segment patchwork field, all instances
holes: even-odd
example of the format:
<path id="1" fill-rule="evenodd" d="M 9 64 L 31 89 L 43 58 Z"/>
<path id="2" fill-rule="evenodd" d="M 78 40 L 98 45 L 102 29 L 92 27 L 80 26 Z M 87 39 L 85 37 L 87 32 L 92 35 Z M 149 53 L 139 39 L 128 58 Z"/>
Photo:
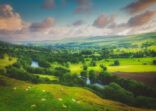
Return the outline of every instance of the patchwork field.
<path id="1" fill-rule="evenodd" d="M 156 65 L 152 65 L 152 61 L 156 59 L 155 57 L 153 57 L 148 58 L 123 58 L 113 59 L 109 59 L 98 61 L 96 61 L 96 66 L 91 66 L 89 65 L 91 60 L 90 60 L 86 62 L 88 67 L 88 70 L 94 70 L 99 72 L 102 71 L 101 66 L 100 68 L 100 64 L 102 64 L 106 66 L 107 66 L 109 72 L 156 72 Z M 72 74 L 73 73 L 77 74 L 80 73 L 82 70 L 82 66 L 84 66 L 80 63 L 78 64 L 71 64 L 69 68 Z M 118 60 L 120 63 L 120 65 L 118 66 L 111 66 L 112 63 L 113 65 L 114 60 Z"/>

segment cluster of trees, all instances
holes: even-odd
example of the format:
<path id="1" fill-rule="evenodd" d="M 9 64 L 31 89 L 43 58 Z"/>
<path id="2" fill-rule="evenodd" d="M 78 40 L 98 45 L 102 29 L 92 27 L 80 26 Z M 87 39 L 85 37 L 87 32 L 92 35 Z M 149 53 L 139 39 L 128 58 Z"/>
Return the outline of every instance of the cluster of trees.
<path id="1" fill-rule="evenodd" d="M 103 84 L 103 88 L 97 87 L 99 86 L 90 85 L 89 87 L 102 97 L 108 99 L 110 99 L 118 101 L 125 103 L 129 105 L 142 107 L 151 108 L 156 108 L 156 90 L 141 83 L 134 80 L 120 78 L 116 76 L 114 76 L 109 73 L 105 71 L 99 74 L 100 75 L 94 74 L 94 76 L 92 78 L 93 82 L 90 83 L 94 84 L 92 83 L 98 83 Z M 141 100 L 141 104 L 140 102 Z"/>

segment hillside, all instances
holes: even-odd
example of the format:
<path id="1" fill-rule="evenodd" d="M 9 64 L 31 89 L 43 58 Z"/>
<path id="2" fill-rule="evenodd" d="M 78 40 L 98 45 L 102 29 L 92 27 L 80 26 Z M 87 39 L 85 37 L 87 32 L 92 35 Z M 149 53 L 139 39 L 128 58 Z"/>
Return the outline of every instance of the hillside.
<path id="1" fill-rule="evenodd" d="M 87 48 L 92 47 L 92 48 L 109 47 L 114 47 L 112 46 L 119 47 L 125 47 L 134 46 L 138 45 L 138 46 L 146 42 L 151 42 L 156 45 L 154 42 L 155 42 L 156 38 L 156 33 L 147 33 L 143 34 L 134 35 L 120 36 L 105 36 L 89 37 L 70 38 L 62 39 L 64 40 L 47 41 L 37 41 L 19 42 L 19 44 L 22 44 L 36 46 L 41 46 L 54 48 L 58 47 L 59 48 Z"/>
<path id="2" fill-rule="evenodd" d="M 0 96 L 0 111 L 11 111 L 62 111 L 130 111 L 128 110 L 135 111 L 152 111 L 152 110 L 133 108 L 135 107 L 130 107 L 126 105 L 120 103 L 102 99 L 93 93 L 86 89 L 81 88 L 77 87 L 69 87 L 61 85 L 53 84 L 33 84 L 21 81 L 0 76 L 0 91 L 1 89 Z"/>

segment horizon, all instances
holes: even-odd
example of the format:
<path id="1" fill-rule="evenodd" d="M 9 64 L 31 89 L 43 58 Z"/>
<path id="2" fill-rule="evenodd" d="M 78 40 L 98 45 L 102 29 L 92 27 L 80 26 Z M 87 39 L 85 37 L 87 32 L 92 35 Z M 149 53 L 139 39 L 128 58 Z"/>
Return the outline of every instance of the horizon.
<path id="1" fill-rule="evenodd" d="M 50 40 L 51 41 L 83 37 L 108 36 L 119 36 L 139 34 L 145 33 L 156 32 L 156 16 L 155 18 L 156 12 L 156 0 L 126 0 L 128 1 L 123 0 L 115 1 L 111 0 L 107 1 L 99 0 L 98 1 L 92 0 L 41 0 L 35 1 L 28 0 L 23 2 L 16 0 L 11 1 L 9 0 L 2 0 L 0 3 L 0 40 L 9 42 L 28 41 L 46 41 Z"/>

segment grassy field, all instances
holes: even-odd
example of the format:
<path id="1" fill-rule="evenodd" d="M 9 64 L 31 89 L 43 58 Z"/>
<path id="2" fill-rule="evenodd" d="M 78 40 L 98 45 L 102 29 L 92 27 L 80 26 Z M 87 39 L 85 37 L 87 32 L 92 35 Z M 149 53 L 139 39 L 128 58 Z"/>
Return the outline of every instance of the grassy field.
<path id="1" fill-rule="evenodd" d="M 12 64 L 16 62 L 16 58 L 9 57 L 8 55 L 4 55 L 4 58 L 0 59 L 0 69 L 4 69 L 3 68 Z"/>
<path id="2" fill-rule="evenodd" d="M 133 108 L 135 107 L 130 107 L 126 105 L 120 103 L 102 99 L 93 93 L 88 90 L 82 88 L 76 87 L 69 87 L 61 85 L 47 84 L 36 84 L 36 85 L 16 80 L 0 76 L 0 80 L 5 82 L 6 86 L 2 86 L 0 83 L 0 90 L 4 90 L 0 92 L 0 111 L 10 111 L 130 111 L 128 110 L 135 111 L 152 111 L 152 110 Z"/>
<path id="3" fill-rule="evenodd" d="M 41 78 L 46 78 L 53 81 L 54 80 L 58 81 L 57 80 L 59 79 L 55 76 L 42 74 L 36 74 Z"/>
<path id="4" fill-rule="evenodd" d="M 98 61 L 96 62 L 96 66 L 90 66 L 89 63 L 90 65 L 90 60 L 86 61 L 86 62 L 88 66 L 88 70 L 94 70 L 99 72 L 102 71 L 101 66 L 100 68 L 100 64 L 105 64 L 103 65 L 107 66 L 109 72 L 156 72 L 156 65 L 152 65 L 152 61 L 156 59 L 156 57 L 152 57 L 154 58 L 124 58 L 114 59 L 110 59 Z M 79 74 L 82 70 L 82 63 L 78 63 L 80 64 L 71 64 L 69 68 L 72 74 Z M 119 60 L 120 64 L 119 66 L 111 66 L 112 63 L 113 65 L 114 60 Z"/>

